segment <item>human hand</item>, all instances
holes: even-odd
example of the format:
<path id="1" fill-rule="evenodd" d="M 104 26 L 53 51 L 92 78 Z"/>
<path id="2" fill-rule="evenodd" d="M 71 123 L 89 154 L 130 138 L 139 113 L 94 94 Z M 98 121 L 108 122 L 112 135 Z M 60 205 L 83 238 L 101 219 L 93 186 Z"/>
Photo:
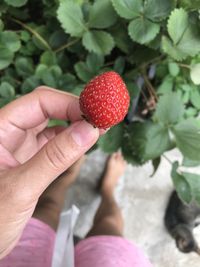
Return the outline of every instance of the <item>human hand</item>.
<path id="1" fill-rule="evenodd" d="M 19 239 L 24 228 L 27 222 L 32 215 L 38 200 L 43 191 L 46 189 L 51 182 L 69 167 L 89 149 L 97 140 L 99 136 L 99 130 L 95 128 L 82 119 L 79 107 L 79 101 L 77 97 L 57 90 L 45 87 L 41 87 L 31 93 L 20 98 L 12 102 L 0 110 L 0 238 L 0 259 L 9 253 Z M 65 120 L 70 120 L 72 123 L 68 128 L 58 127 L 47 128 L 49 118 Z"/>

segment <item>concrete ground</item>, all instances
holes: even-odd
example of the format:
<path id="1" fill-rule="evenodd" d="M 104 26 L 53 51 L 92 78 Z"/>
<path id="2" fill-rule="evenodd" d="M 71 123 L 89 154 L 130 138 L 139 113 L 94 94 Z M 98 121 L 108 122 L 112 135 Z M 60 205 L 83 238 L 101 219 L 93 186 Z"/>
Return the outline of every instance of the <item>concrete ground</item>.
<path id="1" fill-rule="evenodd" d="M 200 267 L 200 257 L 194 253 L 190 254 L 184 254 L 179 252 L 176 247 L 175 243 L 165 230 L 163 222 L 164 215 L 169 196 L 173 188 L 170 176 L 171 165 L 164 158 L 155 176 L 151 179 L 152 167 L 150 163 L 140 167 L 135 167 L 128 165 L 125 175 L 122 177 L 116 190 L 116 198 L 122 210 L 125 222 L 125 229 L 124 233 L 125 237 L 133 241 L 143 249 L 155 267 Z M 98 179 L 103 169 L 106 158 L 105 154 L 98 150 L 90 154 L 81 170 L 80 175 L 76 183 L 67 193 L 65 208 L 69 208 L 72 203 L 80 207 L 81 213 L 76 227 L 75 234 L 83 238 L 92 224 L 93 217 L 100 201 L 100 198 L 95 189 Z M 180 159 L 180 155 L 175 151 L 168 153 L 168 157 L 172 160 L 176 159 Z M 200 243 L 200 227 L 195 230 L 195 236 Z"/>

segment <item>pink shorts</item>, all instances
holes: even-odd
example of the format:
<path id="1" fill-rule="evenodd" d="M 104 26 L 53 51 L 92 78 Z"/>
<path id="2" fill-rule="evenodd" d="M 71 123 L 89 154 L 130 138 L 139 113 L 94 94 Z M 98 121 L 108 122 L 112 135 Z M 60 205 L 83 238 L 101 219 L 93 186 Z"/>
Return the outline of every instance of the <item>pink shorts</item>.
<path id="1" fill-rule="evenodd" d="M 141 267 L 153 267 L 144 255 L 143 252 L 134 245 L 125 239 L 120 237 L 106 236 L 94 236 L 86 239 L 80 242 L 75 248 L 75 267 Z M 0 267 L 51 267 L 51 263 L 56 233 L 46 224 L 36 219 L 31 218 L 25 229 L 21 238 L 18 244 L 10 254 L 2 260 L 0 262 Z"/>

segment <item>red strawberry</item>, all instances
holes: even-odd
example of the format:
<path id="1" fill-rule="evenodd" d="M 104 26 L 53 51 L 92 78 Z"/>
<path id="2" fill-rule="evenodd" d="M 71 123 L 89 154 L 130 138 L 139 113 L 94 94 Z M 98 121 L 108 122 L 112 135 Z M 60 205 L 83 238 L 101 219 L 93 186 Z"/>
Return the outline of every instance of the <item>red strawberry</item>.
<path id="1" fill-rule="evenodd" d="M 80 96 L 80 108 L 83 113 L 86 120 L 94 126 L 100 128 L 106 129 L 122 121 L 127 113 L 130 101 L 129 94 L 125 84 L 122 79 L 118 74 L 113 71 L 109 71 L 102 74 L 92 79 L 85 87 Z"/>

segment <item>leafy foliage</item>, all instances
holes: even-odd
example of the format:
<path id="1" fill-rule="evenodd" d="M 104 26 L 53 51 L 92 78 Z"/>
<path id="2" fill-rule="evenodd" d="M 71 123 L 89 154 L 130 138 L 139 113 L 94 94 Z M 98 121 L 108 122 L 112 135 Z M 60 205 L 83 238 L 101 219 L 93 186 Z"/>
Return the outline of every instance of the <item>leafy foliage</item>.
<path id="1" fill-rule="evenodd" d="M 195 123 L 193 119 L 186 119 L 188 120 L 184 120 L 179 123 L 173 128 L 173 132 L 175 136 L 177 147 L 180 149 L 184 156 L 192 160 L 200 160 L 200 154 L 195 152 L 200 150 L 200 133 L 199 128 Z"/>
<path id="2" fill-rule="evenodd" d="M 171 37 L 172 41 L 167 37 L 163 37 L 162 41 L 163 49 L 163 50 L 176 60 L 182 60 L 189 56 L 195 56 L 200 50 L 200 37 L 198 33 L 192 24 L 189 19 L 188 14 L 184 9 L 180 8 L 179 9 L 175 9 L 171 14 L 168 20 L 168 27 L 167 27 L 170 38 Z"/>
<path id="3" fill-rule="evenodd" d="M 104 0 L 97 0 L 91 8 L 89 16 L 89 26 L 93 28 L 102 29 L 112 26 L 116 21 L 117 20 L 117 16 L 110 1 Z M 102 15 L 103 13 L 103 17 L 102 19 Z"/>
<path id="4" fill-rule="evenodd" d="M 131 103 L 128 115 L 122 123 L 109 130 L 107 134 L 101 138 L 96 146 L 109 153 L 121 149 L 124 156 L 131 164 L 141 165 L 152 159 L 155 173 L 159 165 L 163 153 L 175 147 L 179 149 L 183 156 L 182 166 L 200 166 L 200 123 L 198 117 L 200 110 L 200 20 L 199 14 L 200 6 L 199 0 L 171 0 L 167 1 L 159 0 L 38 0 L 31 1 L 23 0 L 2 0 L 0 6 L 0 106 L 3 106 L 21 95 L 29 93 L 38 86 L 44 84 L 78 95 L 89 80 L 100 73 L 112 69 L 118 72 L 124 78 L 131 96 Z M 187 203 L 193 200 L 200 202 L 198 189 L 199 177 L 195 175 L 182 172 L 178 169 L 178 164 L 174 162 L 172 170 L 172 178 L 179 196 Z M 63 123 L 55 120 L 51 125 Z"/>
<path id="5" fill-rule="evenodd" d="M 200 85 L 200 63 L 198 64 L 196 64 L 191 67 L 191 73 L 190 71 L 191 80 L 192 80 L 194 84 L 199 85 Z"/>
<path id="6" fill-rule="evenodd" d="M 123 124 L 118 124 L 118 125 L 113 127 L 109 130 L 107 134 L 101 137 L 100 138 L 98 142 L 100 148 L 104 150 L 106 152 L 111 153 L 116 151 L 120 148 L 122 144 L 124 131 L 123 130 Z"/>
<path id="7" fill-rule="evenodd" d="M 92 31 L 88 31 L 84 33 L 83 40 L 83 45 L 88 51 L 93 52 L 97 54 L 105 54 L 103 55 L 109 54 L 114 46 L 114 41 L 112 36 L 108 33 L 104 31 L 98 31 L 94 30 Z"/>
<path id="8" fill-rule="evenodd" d="M 184 110 L 184 106 L 182 102 L 181 98 L 178 93 L 174 93 L 170 92 L 172 93 L 168 93 L 163 96 L 161 96 L 157 105 L 157 108 L 155 113 L 155 117 L 158 121 L 163 123 L 167 126 L 169 126 L 174 124 L 178 122 L 183 118 Z"/>
<path id="9" fill-rule="evenodd" d="M 5 2 L 9 5 L 16 7 L 20 7 L 26 4 L 28 0 L 13 0 L 15 1 L 11 0 L 5 0 Z"/>
<path id="10" fill-rule="evenodd" d="M 192 201 L 192 195 L 190 185 L 185 177 L 177 172 L 178 164 L 176 161 L 173 165 L 172 169 L 172 173 L 171 174 L 173 182 L 179 197 L 184 201 L 184 202 L 189 203 Z"/>
<path id="11" fill-rule="evenodd" d="M 186 203 L 189 203 L 193 201 L 197 202 L 200 206 L 200 175 L 194 174 L 187 172 L 185 172 L 177 171 L 179 166 L 177 162 L 176 161 L 173 165 L 172 172 L 172 178 L 178 194 L 181 199 Z"/>
<path id="12" fill-rule="evenodd" d="M 66 33 L 68 33 L 72 36 L 78 37 L 82 36 L 85 30 L 85 23 L 83 18 L 83 14 L 80 5 L 74 1 L 62 1 L 57 11 L 57 15 L 59 20 L 60 21 L 62 26 Z"/>

